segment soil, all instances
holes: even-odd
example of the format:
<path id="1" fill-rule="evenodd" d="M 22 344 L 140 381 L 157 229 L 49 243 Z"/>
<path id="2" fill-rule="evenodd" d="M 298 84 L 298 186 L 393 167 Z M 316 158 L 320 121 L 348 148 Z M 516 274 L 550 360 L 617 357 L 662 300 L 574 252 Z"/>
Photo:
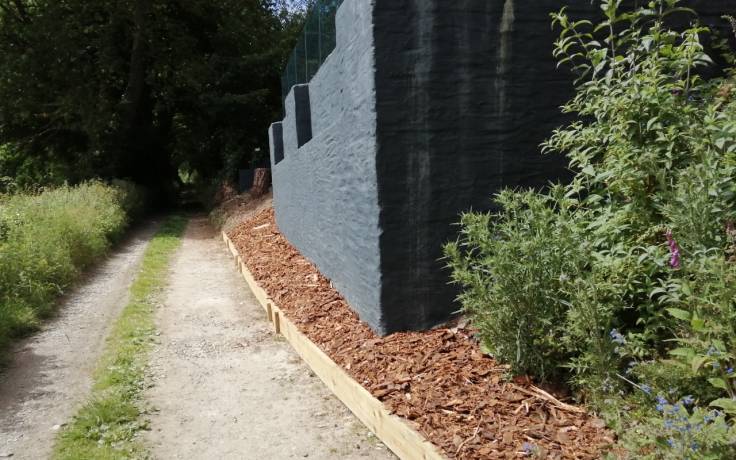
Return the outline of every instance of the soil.
<path id="1" fill-rule="evenodd" d="M 158 226 L 151 222 L 136 230 L 117 248 L 107 260 L 91 270 L 82 282 L 61 300 L 56 318 L 46 323 L 41 331 L 15 346 L 8 368 L 0 370 L 0 458 L 27 459 L 47 459 L 51 453 L 56 433 L 70 418 L 89 393 L 92 382 L 92 375 L 112 323 L 127 303 L 128 291 L 137 271 L 147 244 Z"/>
<path id="2" fill-rule="evenodd" d="M 535 386 L 529 378 L 509 379 L 508 368 L 481 352 L 475 332 L 465 324 L 456 324 L 426 332 L 403 333 L 379 338 L 361 321 L 327 279 L 284 238 L 275 224 L 273 210 L 269 209 L 242 223 L 228 233 L 249 270 L 283 312 L 315 343 L 394 413 L 404 418 L 441 449 L 448 458 L 478 459 L 543 458 L 598 459 L 615 440 L 602 421 L 579 407 L 565 403 L 563 394 L 551 394 Z"/>
<path id="3" fill-rule="evenodd" d="M 267 193 L 263 196 L 258 198 L 251 197 L 250 192 L 232 196 L 221 204 L 213 214 L 220 221 L 218 223 L 224 231 L 230 231 L 244 221 L 263 211 L 272 207 L 273 196 L 271 191 Z"/>
<path id="4" fill-rule="evenodd" d="M 145 393 L 152 407 L 151 430 L 145 435 L 155 458 L 177 459 L 286 459 L 290 458 L 343 459 L 386 459 L 395 458 L 319 381 L 285 341 L 274 336 L 261 308 L 236 270 L 219 236 L 203 217 L 192 220 L 183 238 L 182 246 L 173 259 L 164 303 L 157 312 L 158 342 L 152 355 L 148 378 L 152 386 Z"/>

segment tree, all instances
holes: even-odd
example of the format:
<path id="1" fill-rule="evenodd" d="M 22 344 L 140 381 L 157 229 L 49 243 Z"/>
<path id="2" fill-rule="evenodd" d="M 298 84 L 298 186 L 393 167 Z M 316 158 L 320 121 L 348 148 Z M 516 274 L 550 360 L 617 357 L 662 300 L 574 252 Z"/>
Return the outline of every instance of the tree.
<path id="1" fill-rule="evenodd" d="M 173 183 L 182 168 L 206 178 L 229 173 L 251 160 L 256 147 L 266 152 L 267 126 L 280 115 L 280 73 L 303 14 L 275 0 L 0 0 L 0 146 L 0 176 L 23 176 L 26 182 L 78 181 L 90 177 L 127 177 L 150 186 Z"/>

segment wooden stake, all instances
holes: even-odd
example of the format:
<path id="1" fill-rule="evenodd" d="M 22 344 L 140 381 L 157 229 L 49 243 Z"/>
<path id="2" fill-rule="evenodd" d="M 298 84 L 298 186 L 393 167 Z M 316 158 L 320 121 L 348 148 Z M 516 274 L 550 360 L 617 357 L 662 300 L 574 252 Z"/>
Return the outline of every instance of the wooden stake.
<path id="1" fill-rule="evenodd" d="M 274 327 L 276 334 L 281 334 L 281 332 L 280 315 L 278 311 L 274 311 L 273 314 L 273 321 Z"/>

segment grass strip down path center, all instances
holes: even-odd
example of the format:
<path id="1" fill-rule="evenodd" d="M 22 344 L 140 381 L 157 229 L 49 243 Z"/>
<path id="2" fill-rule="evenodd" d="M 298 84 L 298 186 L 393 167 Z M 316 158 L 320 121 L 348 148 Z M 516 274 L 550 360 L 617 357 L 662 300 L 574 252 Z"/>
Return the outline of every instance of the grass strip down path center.
<path id="1" fill-rule="evenodd" d="M 159 296 L 167 281 L 167 270 L 171 257 L 179 246 L 188 220 L 180 216 L 174 216 L 166 219 L 150 242 L 145 254 L 139 271 L 130 289 L 129 302 L 115 323 L 106 343 L 106 347 L 94 376 L 92 394 L 88 402 L 82 406 L 68 426 L 60 432 L 54 450 L 54 458 L 67 460 L 90 459 L 104 460 L 111 459 L 146 458 L 148 453 L 138 437 L 140 431 L 147 428 L 147 422 L 142 419 L 143 412 L 141 399 L 148 357 L 155 331 L 154 315 Z"/>

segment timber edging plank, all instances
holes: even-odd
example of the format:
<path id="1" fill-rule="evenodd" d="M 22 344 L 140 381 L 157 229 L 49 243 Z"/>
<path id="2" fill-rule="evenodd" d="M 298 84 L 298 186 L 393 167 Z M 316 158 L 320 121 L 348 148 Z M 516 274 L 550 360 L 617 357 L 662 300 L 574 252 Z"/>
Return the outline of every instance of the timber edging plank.
<path id="1" fill-rule="evenodd" d="M 402 460 L 444 460 L 445 458 L 436 447 L 401 418 L 390 413 L 382 403 L 348 374 L 297 328 L 269 297 L 265 290 L 258 284 L 240 257 L 235 246 L 224 231 L 222 237 L 233 257 L 246 282 L 256 298 L 267 313 L 268 320 L 274 325 L 275 331 L 283 336 L 312 370 L 325 384 L 353 413 L 356 417 Z"/>

